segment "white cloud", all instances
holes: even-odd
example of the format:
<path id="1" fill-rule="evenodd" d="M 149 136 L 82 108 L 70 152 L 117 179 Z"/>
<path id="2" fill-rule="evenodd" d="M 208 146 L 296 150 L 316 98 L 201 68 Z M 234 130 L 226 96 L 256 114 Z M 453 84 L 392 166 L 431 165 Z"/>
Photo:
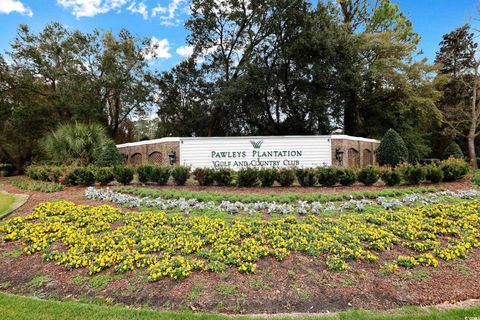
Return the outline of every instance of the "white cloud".
<path id="1" fill-rule="evenodd" d="M 193 53 L 193 46 L 181 46 L 176 49 L 176 53 L 180 56 L 184 58 L 186 58 L 190 57 Z"/>
<path id="2" fill-rule="evenodd" d="M 161 40 L 153 36 L 152 35 L 151 41 L 150 48 L 147 49 L 145 53 L 145 59 L 148 60 L 152 60 L 156 58 L 167 59 L 172 57 L 172 54 L 170 52 L 170 45 L 168 39 L 161 39 Z"/>
<path id="3" fill-rule="evenodd" d="M 67 9 L 71 9 L 73 14 L 78 18 L 83 17 L 92 17 L 96 15 L 119 9 L 129 2 L 129 0 L 57 0 L 57 4 Z"/>
<path id="4" fill-rule="evenodd" d="M 165 14 L 167 12 L 167 8 L 165 7 L 160 6 L 162 5 L 158 5 L 152 9 L 152 11 L 151 16 L 154 17 L 158 15 L 159 14 Z"/>
<path id="5" fill-rule="evenodd" d="M 30 8 L 25 6 L 21 1 L 17 0 L 1 0 L 0 3 L 0 13 L 7 14 L 11 14 L 9 13 L 16 12 L 31 17 L 33 16 L 33 12 Z"/>
<path id="6" fill-rule="evenodd" d="M 185 14 L 185 7 L 188 0 L 171 0 L 167 7 L 163 7 L 159 5 L 153 9 L 152 13 L 152 17 L 156 16 L 160 13 L 159 17 L 161 21 L 160 24 L 166 26 L 177 26 L 180 24 L 181 20 L 177 18 L 179 10 Z"/>
<path id="7" fill-rule="evenodd" d="M 128 8 L 127 6 L 127 10 L 133 13 L 138 13 L 142 15 L 145 20 L 147 20 L 149 16 L 147 7 L 144 2 L 140 2 L 137 6 L 136 2 L 132 2 Z"/>

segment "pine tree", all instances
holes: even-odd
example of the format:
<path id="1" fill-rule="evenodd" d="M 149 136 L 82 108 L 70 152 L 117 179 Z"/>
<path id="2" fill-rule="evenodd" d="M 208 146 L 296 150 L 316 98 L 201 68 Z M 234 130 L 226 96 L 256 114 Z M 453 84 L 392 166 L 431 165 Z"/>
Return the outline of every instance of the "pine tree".
<path id="1" fill-rule="evenodd" d="M 376 152 L 377 160 L 380 165 L 390 165 L 394 166 L 400 163 L 408 160 L 408 150 L 402 137 L 393 129 L 389 129 L 386 133 L 382 139 L 380 144 Z"/>

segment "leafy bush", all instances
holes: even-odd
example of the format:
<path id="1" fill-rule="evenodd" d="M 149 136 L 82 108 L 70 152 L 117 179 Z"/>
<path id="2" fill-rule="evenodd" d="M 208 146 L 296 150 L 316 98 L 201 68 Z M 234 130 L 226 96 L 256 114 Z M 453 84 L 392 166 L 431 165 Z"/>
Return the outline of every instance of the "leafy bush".
<path id="1" fill-rule="evenodd" d="M 365 185 L 368 186 L 375 184 L 378 181 L 379 177 L 379 170 L 376 168 L 372 166 L 368 166 L 363 168 L 359 171 L 358 178 L 358 180 Z"/>
<path id="2" fill-rule="evenodd" d="M 442 168 L 436 165 L 430 165 L 426 167 L 426 180 L 427 180 L 433 183 L 438 183 L 444 180 L 444 174 Z"/>
<path id="3" fill-rule="evenodd" d="M 16 169 L 15 165 L 8 163 L 3 163 L 1 164 L 0 165 L 0 177 L 5 176 L 3 177 L 10 176 L 16 171 Z"/>
<path id="4" fill-rule="evenodd" d="M 151 181 L 160 185 L 165 185 L 167 184 L 170 177 L 171 171 L 170 167 L 166 166 L 155 166 L 152 168 L 151 177 Z"/>
<path id="5" fill-rule="evenodd" d="M 310 187 L 315 185 L 317 181 L 315 170 L 311 168 L 299 168 L 295 169 L 295 174 L 299 183 L 302 187 Z"/>
<path id="6" fill-rule="evenodd" d="M 50 172 L 47 166 L 43 166 L 31 165 L 26 168 L 26 175 L 32 179 L 37 180 L 45 181 L 49 181 L 49 176 Z"/>
<path id="7" fill-rule="evenodd" d="M 136 171 L 137 171 L 139 181 L 144 184 L 152 181 L 152 177 L 153 167 L 152 165 L 142 165 L 138 167 L 137 167 Z"/>
<path id="8" fill-rule="evenodd" d="M 469 165 L 462 159 L 451 158 L 440 163 L 440 168 L 442 169 L 444 176 L 444 181 L 449 182 L 456 181 L 462 178 L 468 173 L 469 169 Z"/>
<path id="9" fill-rule="evenodd" d="M 324 186 L 333 186 L 339 182 L 339 175 L 337 169 L 333 167 L 322 167 L 318 169 L 318 183 Z"/>
<path id="10" fill-rule="evenodd" d="M 102 185 L 106 185 L 114 180 L 113 171 L 111 167 L 99 167 L 94 170 L 95 180 L 97 182 L 101 184 Z"/>
<path id="11" fill-rule="evenodd" d="M 401 136 L 393 129 L 389 129 L 385 134 L 376 152 L 377 161 L 378 161 L 380 165 L 388 165 L 395 166 L 399 164 L 408 160 L 408 150 Z"/>
<path id="12" fill-rule="evenodd" d="M 277 178 L 278 173 L 277 169 L 273 168 L 264 168 L 260 170 L 259 171 L 259 177 L 261 184 L 262 187 L 271 187 L 274 183 Z"/>
<path id="13" fill-rule="evenodd" d="M 216 184 L 220 186 L 229 186 L 232 184 L 234 173 L 232 169 L 228 168 L 218 168 L 213 170 L 213 178 Z"/>
<path id="14" fill-rule="evenodd" d="M 95 182 L 95 176 L 91 168 L 89 167 L 78 167 L 67 173 L 65 180 L 66 184 L 75 186 L 76 185 L 86 186 L 90 186 L 94 184 Z"/>
<path id="15" fill-rule="evenodd" d="M 277 176 L 277 180 L 282 187 L 287 187 L 292 185 L 295 180 L 295 175 L 294 170 L 285 168 L 283 168 L 279 170 Z"/>
<path id="16" fill-rule="evenodd" d="M 406 170 L 404 172 L 404 178 L 407 183 L 412 184 L 418 184 L 424 180 L 426 175 L 426 171 L 424 167 L 418 164 L 414 165 L 412 165 L 408 166 Z"/>
<path id="17" fill-rule="evenodd" d="M 193 174 L 199 185 L 203 186 L 207 186 L 213 184 L 214 180 L 213 169 L 209 168 L 196 168 L 193 173 Z"/>
<path id="18" fill-rule="evenodd" d="M 121 165 L 122 166 L 115 166 L 113 169 L 113 175 L 116 181 L 125 185 L 130 183 L 133 180 L 134 170 L 133 168 L 129 166 L 125 166 Z"/>
<path id="19" fill-rule="evenodd" d="M 348 186 L 354 184 L 357 180 L 357 172 L 353 169 L 349 168 L 345 168 L 343 169 L 337 169 L 337 172 L 340 184 L 344 186 Z"/>
<path id="20" fill-rule="evenodd" d="M 43 147 L 47 156 L 53 161 L 58 163 L 69 164 L 75 163 L 81 165 L 85 165 L 92 164 L 99 159 L 103 146 L 108 139 L 104 129 L 101 125 L 95 124 L 72 123 L 68 124 L 60 125 L 55 131 L 48 134 L 43 142 Z"/>
<path id="21" fill-rule="evenodd" d="M 108 139 L 103 145 L 100 150 L 98 158 L 95 163 L 96 166 L 105 167 L 112 166 L 121 165 L 125 162 L 123 155 L 121 154 L 113 141 Z"/>
<path id="22" fill-rule="evenodd" d="M 476 186 L 480 186 L 480 170 L 476 170 L 473 175 L 472 178 L 472 183 L 476 185 Z"/>
<path id="23" fill-rule="evenodd" d="M 248 167 L 246 168 L 241 168 L 237 173 L 237 182 L 238 186 L 243 187 L 251 187 L 255 185 L 257 183 L 258 179 L 258 170 L 254 168 Z"/>
<path id="24" fill-rule="evenodd" d="M 452 142 L 446 147 L 443 153 L 443 158 L 446 159 L 450 158 L 451 157 L 458 159 L 463 159 L 464 157 L 464 155 L 460 147 L 456 142 Z"/>
<path id="25" fill-rule="evenodd" d="M 386 185 L 391 186 L 399 185 L 401 181 L 401 172 L 400 174 L 399 170 L 395 170 L 391 169 L 393 170 L 387 170 L 382 173 L 382 179 L 385 183 Z"/>
<path id="26" fill-rule="evenodd" d="M 171 175 L 176 185 L 184 185 L 188 179 L 190 175 L 190 169 L 189 167 L 181 166 L 175 166 L 171 171 Z"/>

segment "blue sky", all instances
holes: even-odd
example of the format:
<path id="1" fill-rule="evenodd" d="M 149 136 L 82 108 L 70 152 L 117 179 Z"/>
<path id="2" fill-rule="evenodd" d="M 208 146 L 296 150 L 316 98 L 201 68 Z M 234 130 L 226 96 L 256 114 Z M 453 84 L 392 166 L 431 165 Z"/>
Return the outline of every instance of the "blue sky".
<path id="1" fill-rule="evenodd" d="M 34 32 L 40 31 L 48 22 L 57 21 L 73 29 L 78 29 L 87 32 L 95 28 L 117 32 L 124 27 L 140 37 L 155 37 L 159 45 L 159 57 L 156 63 L 157 68 L 165 70 L 171 68 L 187 54 L 186 39 L 188 32 L 183 25 L 184 21 L 188 18 L 188 0 L 13 0 L 0 0 L 0 52 L 8 48 L 10 42 L 14 39 L 18 25 L 22 23 L 28 24 Z M 399 4 L 401 10 L 407 14 L 413 22 L 415 31 L 421 35 L 420 49 L 424 50 L 424 56 L 432 61 L 438 48 L 442 35 L 467 22 L 478 25 L 475 18 L 480 16 L 477 12 L 478 0 L 391 0 Z"/>

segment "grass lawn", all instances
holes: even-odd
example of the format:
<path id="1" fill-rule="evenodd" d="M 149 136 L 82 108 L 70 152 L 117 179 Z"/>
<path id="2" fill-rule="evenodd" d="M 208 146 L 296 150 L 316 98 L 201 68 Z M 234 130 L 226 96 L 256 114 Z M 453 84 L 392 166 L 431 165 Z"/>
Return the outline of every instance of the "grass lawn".
<path id="1" fill-rule="evenodd" d="M 70 319 L 69 320 L 81 319 L 84 320 L 106 320 L 110 319 L 121 320 L 133 319 L 137 320 L 150 319 L 193 319 L 197 320 L 202 319 L 263 319 L 260 317 L 244 317 L 238 316 L 230 317 L 221 315 L 166 312 L 161 312 L 143 309 L 133 309 L 120 306 L 103 306 L 86 304 L 73 301 L 53 301 L 0 293 L 0 310 L 1 318 L 7 320 L 13 319 L 20 320 L 28 320 L 32 319 L 43 320 Z M 402 319 L 420 319 L 424 320 L 431 319 L 441 320 L 445 319 L 464 319 L 467 317 L 475 317 L 480 315 L 480 306 L 466 308 L 454 308 L 446 310 L 440 310 L 432 308 L 402 308 L 395 312 L 381 313 L 374 313 L 363 311 L 342 312 L 336 314 L 321 316 L 272 317 L 276 319 L 373 319 L 377 320 L 384 319 L 394 319 L 398 320 Z"/>
<path id="2" fill-rule="evenodd" d="M 1 217 L 8 212 L 14 203 L 15 201 L 15 196 L 11 194 L 5 193 L 0 191 L 0 217 Z"/>

